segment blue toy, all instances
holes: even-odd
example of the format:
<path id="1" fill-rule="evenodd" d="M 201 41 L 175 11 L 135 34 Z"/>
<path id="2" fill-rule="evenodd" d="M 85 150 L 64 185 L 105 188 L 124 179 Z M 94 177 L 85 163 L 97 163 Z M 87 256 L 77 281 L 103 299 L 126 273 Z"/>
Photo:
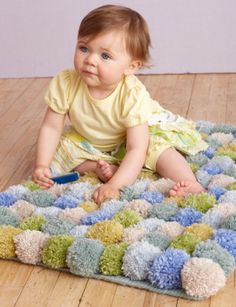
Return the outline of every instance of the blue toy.
<path id="1" fill-rule="evenodd" d="M 54 183 L 60 184 L 64 184 L 70 182 L 77 181 L 79 179 L 80 175 L 80 174 L 76 172 L 71 172 L 73 173 L 69 173 L 64 175 L 54 177 L 51 179 L 55 182 Z"/>

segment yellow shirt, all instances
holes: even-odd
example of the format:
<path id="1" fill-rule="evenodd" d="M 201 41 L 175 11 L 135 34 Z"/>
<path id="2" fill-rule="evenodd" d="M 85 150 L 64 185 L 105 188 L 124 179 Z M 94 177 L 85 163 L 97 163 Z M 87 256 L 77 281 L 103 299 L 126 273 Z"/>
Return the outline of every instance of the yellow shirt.
<path id="1" fill-rule="evenodd" d="M 45 99 L 49 107 L 56 112 L 63 114 L 68 114 L 72 124 L 75 129 L 79 134 L 87 139 L 96 148 L 102 151 L 110 151 L 114 149 L 125 140 L 127 128 L 135 126 L 146 122 L 150 119 L 153 112 L 160 112 L 162 109 L 158 103 L 152 100 L 144 85 L 140 82 L 138 78 L 134 76 L 129 76 L 122 79 L 115 90 L 107 98 L 100 100 L 94 99 L 90 94 L 86 85 L 75 70 L 65 70 L 52 79 L 48 90 L 46 94 Z"/>

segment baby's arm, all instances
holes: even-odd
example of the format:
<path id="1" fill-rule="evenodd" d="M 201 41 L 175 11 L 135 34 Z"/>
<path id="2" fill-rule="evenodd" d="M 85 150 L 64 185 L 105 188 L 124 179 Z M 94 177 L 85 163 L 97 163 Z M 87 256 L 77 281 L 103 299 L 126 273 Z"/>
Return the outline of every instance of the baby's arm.
<path id="1" fill-rule="evenodd" d="M 139 125 L 127 129 L 126 144 L 126 148 L 127 152 L 118 169 L 111 179 L 105 184 L 96 190 L 93 196 L 95 201 L 98 203 L 102 202 L 103 199 L 108 198 L 114 197 L 119 194 L 119 190 L 123 187 L 133 183 L 137 178 L 144 164 L 146 156 L 148 145 L 149 138 L 148 127 L 147 123 Z"/>
<path id="2" fill-rule="evenodd" d="M 45 117 L 41 126 L 37 142 L 36 154 L 36 158 L 35 165 L 32 177 L 35 182 L 41 186 L 46 188 L 50 187 L 53 183 L 51 179 L 51 174 L 49 169 L 51 161 L 55 152 L 58 143 L 64 126 L 65 114 L 55 113 L 52 109 L 48 108 L 46 112 Z"/>

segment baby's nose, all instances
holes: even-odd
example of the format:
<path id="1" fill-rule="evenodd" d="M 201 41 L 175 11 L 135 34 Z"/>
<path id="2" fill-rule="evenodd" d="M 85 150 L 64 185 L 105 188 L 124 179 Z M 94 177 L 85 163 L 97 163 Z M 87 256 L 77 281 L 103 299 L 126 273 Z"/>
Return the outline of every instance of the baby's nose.
<path id="1" fill-rule="evenodd" d="M 96 65 L 96 55 L 94 54 L 89 54 L 86 59 L 86 62 L 91 65 Z"/>

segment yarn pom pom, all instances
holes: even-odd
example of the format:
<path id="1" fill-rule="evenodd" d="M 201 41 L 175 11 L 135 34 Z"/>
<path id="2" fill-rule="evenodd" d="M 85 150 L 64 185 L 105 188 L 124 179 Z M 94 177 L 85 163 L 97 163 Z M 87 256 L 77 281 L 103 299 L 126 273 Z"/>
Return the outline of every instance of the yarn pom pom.
<path id="1" fill-rule="evenodd" d="M 6 192 L 0 192 L 0 206 L 5 206 L 7 207 L 13 205 L 17 200 L 17 199 L 13 194 Z"/>
<path id="2" fill-rule="evenodd" d="M 16 257 L 15 251 L 15 247 L 13 239 L 14 237 L 15 236 L 21 233 L 22 231 L 21 229 L 13 227 L 14 226 L 5 226 L 5 225 L 0 227 L 0 258 L 5 259 Z"/>
<path id="3" fill-rule="evenodd" d="M 157 247 L 155 247 L 147 242 L 135 242 L 128 247 L 123 258 L 123 264 L 122 268 L 125 276 L 126 276 L 133 280 L 144 280 L 147 278 L 148 270 L 154 259 L 157 256 L 161 253 L 161 250 Z"/>
<path id="4" fill-rule="evenodd" d="M 181 271 L 185 262 L 189 259 L 189 255 L 185 252 L 181 250 L 173 249 L 168 249 L 159 256 L 156 257 L 149 271 L 148 276 L 149 281 L 151 282 L 153 286 L 163 289 L 176 289 L 181 288 Z"/>
<path id="5" fill-rule="evenodd" d="M 73 208 L 77 207 L 78 203 L 78 199 L 73 196 L 69 195 L 64 195 L 60 197 L 56 199 L 57 200 L 53 203 L 53 207 L 54 205 L 55 207 L 63 209 L 68 208 Z"/>
<path id="6" fill-rule="evenodd" d="M 42 254 L 42 262 L 46 265 L 52 268 L 56 269 L 66 267 L 66 256 L 68 248 L 69 248 L 74 241 L 74 237 L 66 235 L 59 235 L 57 236 L 53 236 L 48 239 L 43 249 Z"/>
<path id="7" fill-rule="evenodd" d="M 188 157 L 186 158 L 189 163 L 193 163 L 199 165 L 200 167 L 208 163 L 209 161 L 208 157 L 202 153 L 198 153 L 198 154 L 186 156 Z"/>
<path id="8" fill-rule="evenodd" d="M 232 143 L 230 144 L 224 145 L 218 148 L 217 153 L 217 154 L 225 156 L 227 156 L 233 160 L 236 161 L 236 143 Z"/>
<path id="9" fill-rule="evenodd" d="M 148 202 L 152 204 L 160 203 L 164 198 L 164 195 L 161 193 L 157 191 L 145 191 L 147 192 L 143 192 L 140 196 L 141 199 L 145 199 Z"/>
<path id="10" fill-rule="evenodd" d="M 163 202 L 164 203 L 157 204 L 152 206 L 149 216 L 151 217 L 155 217 L 167 221 L 179 211 L 177 204 L 174 202 L 167 203 Z"/>
<path id="11" fill-rule="evenodd" d="M 113 244 L 121 241 L 123 236 L 123 227 L 120 223 L 113 220 L 109 221 L 105 221 L 99 222 L 89 228 L 87 235 L 88 238 L 92 239 L 99 240 L 105 245 Z"/>
<path id="12" fill-rule="evenodd" d="M 222 228 L 230 229 L 236 231 L 236 214 L 234 214 L 226 218 L 225 222 L 223 223 Z"/>
<path id="13" fill-rule="evenodd" d="M 39 231 L 34 231 L 27 230 L 17 235 L 13 238 L 16 248 L 16 254 L 20 261 L 31 264 L 36 264 L 40 262 L 41 262 L 41 253 L 44 246 L 49 236 Z"/>
<path id="14" fill-rule="evenodd" d="M 14 185 L 9 187 L 5 192 L 9 193 L 15 196 L 16 199 L 19 200 L 23 198 L 25 194 L 29 192 L 29 189 L 24 186 L 20 184 L 16 185 Z"/>
<path id="15" fill-rule="evenodd" d="M 66 209 L 59 212 L 58 217 L 62 219 L 66 219 L 76 223 L 77 225 L 80 222 L 81 218 L 87 214 L 87 212 L 83 209 L 79 207 L 75 207 L 77 208 L 66 208 Z"/>
<path id="16" fill-rule="evenodd" d="M 149 186 L 150 181 L 149 179 L 145 179 L 143 180 L 138 180 L 133 184 L 126 187 L 122 189 L 121 198 L 123 200 L 132 201 L 132 200 L 140 198 L 140 194 L 144 192 L 147 188 L 148 184 Z"/>
<path id="17" fill-rule="evenodd" d="M 197 121 L 196 123 L 196 127 L 199 132 L 202 133 L 210 134 L 215 125 L 215 124 L 209 121 Z"/>
<path id="18" fill-rule="evenodd" d="M 39 190 L 40 188 L 40 186 L 31 180 L 28 180 L 23 182 L 23 186 L 30 190 L 31 191 Z"/>
<path id="19" fill-rule="evenodd" d="M 235 262 L 233 256 L 231 255 L 215 241 L 211 240 L 207 240 L 207 241 L 200 242 L 196 247 L 192 255 L 193 257 L 204 258 L 208 258 L 219 264 L 225 273 L 226 277 L 227 276 L 234 270 L 235 266 Z"/>
<path id="20" fill-rule="evenodd" d="M 9 211 L 10 210 L 14 213 L 18 215 L 21 220 L 23 220 L 23 219 L 31 216 L 34 212 L 36 208 L 37 207 L 33 205 L 26 201 L 22 200 L 18 200 L 16 203 L 9 207 Z"/>
<path id="21" fill-rule="evenodd" d="M 177 222 L 165 222 L 158 227 L 158 231 L 159 231 L 172 239 L 173 239 L 178 236 L 182 234 L 184 230 L 184 227 Z"/>
<path id="22" fill-rule="evenodd" d="M 213 238 L 218 244 L 224 248 L 234 257 L 236 263 L 236 232 L 232 230 L 224 229 L 220 229 L 214 234 Z"/>
<path id="23" fill-rule="evenodd" d="M 212 185 L 208 187 L 208 192 L 213 195 L 216 199 L 217 200 L 224 194 L 228 191 L 224 188 L 219 186 Z"/>
<path id="24" fill-rule="evenodd" d="M 64 234 L 68 236 L 71 230 L 75 225 L 75 223 L 71 221 L 67 220 L 63 220 L 56 218 L 48 218 L 44 224 L 42 226 L 42 231 L 51 235 L 62 235 Z"/>
<path id="25" fill-rule="evenodd" d="M 209 183 L 209 187 L 214 186 L 219 186 L 223 188 L 227 188 L 231 183 L 235 182 L 235 179 L 232 177 L 224 174 L 221 174 L 213 176 Z"/>
<path id="26" fill-rule="evenodd" d="M 29 193 L 25 194 L 24 199 L 25 200 L 39 207 L 47 207 L 52 206 L 56 198 L 56 196 L 49 192 L 45 190 L 36 190 Z"/>
<path id="27" fill-rule="evenodd" d="M 73 228 L 72 229 L 70 232 L 71 235 L 75 237 L 86 237 L 87 233 L 88 230 L 90 226 L 84 225 L 80 225 L 76 226 Z"/>
<path id="28" fill-rule="evenodd" d="M 144 228 L 140 226 L 136 225 L 124 229 L 123 240 L 123 242 L 128 243 L 130 244 L 135 242 L 139 240 L 143 237 L 146 232 L 145 228 Z"/>
<path id="29" fill-rule="evenodd" d="M 198 182 L 204 187 L 207 188 L 210 181 L 212 177 L 212 176 L 207 173 L 206 171 L 199 169 L 195 174 Z"/>
<path id="30" fill-rule="evenodd" d="M 94 274 L 99 273 L 99 263 L 101 255 L 104 249 L 103 245 L 97 240 L 93 240 L 85 238 L 77 238 L 68 250 L 67 257 L 67 264 L 70 270 L 73 274 L 84 276 L 90 276 Z"/>
<path id="31" fill-rule="evenodd" d="M 136 212 L 132 210 L 128 209 L 124 209 L 114 215 L 113 220 L 120 223 L 124 228 L 126 228 L 132 226 L 136 224 L 142 220 L 142 217 Z"/>
<path id="32" fill-rule="evenodd" d="M 197 258 L 193 257 L 184 266 L 181 272 L 182 286 L 185 290 L 188 295 L 201 299 L 206 299 L 212 295 L 216 294 L 221 288 L 225 286 L 226 279 L 223 271 L 219 264 L 214 262 L 210 259 L 202 258 Z"/>
<path id="33" fill-rule="evenodd" d="M 183 234 L 177 237 L 171 242 L 170 247 L 177 249 L 181 249 L 186 251 L 189 255 L 190 254 L 194 251 L 196 244 L 200 242 L 201 240 L 201 238 L 200 238 L 194 234 L 190 233 L 183 233 Z"/>
<path id="34" fill-rule="evenodd" d="M 20 228 L 23 230 L 39 230 L 39 232 L 42 228 L 43 223 L 44 224 L 46 220 L 44 216 L 40 215 L 34 215 L 34 216 L 24 219 L 21 223 L 19 227 Z"/>
<path id="35" fill-rule="evenodd" d="M 88 190 L 93 189 L 93 185 L 87 182 L 79 182 L 81 183 L 77 183 L 70 185 L 69 186 L 65 193 L 67 195 L 71 196 L 75 198 L 77 198 L 77 204 L 78 202 L 79 201 L 83 201 L 85 199 L 85 195 Z"/>
<path id="36" fill-rule="evenodd" d="M 182 225 L 186 227 L 186 226 L 190 226 L 191 224 L 196 223 L 200 221 L 202 217 L 202 213 L 192 208 L 185 208 L 179 210 L 176 215 L 171 218 L 172 221 L 176 221 Z"/>
<path id="37" fill-rule="evenodd" d="M 152 207 L 152 205 L 148 202 L 144 200 L 140 199 L 136 199 L 138 200 L 134 200 L 126 204 L 124 208 L 132 210 L 136 212 L 141 216 L 144 218 L 146 218 L 147 217 L 149 212 Z"/>
<path id="38" fill-rule="evenodd" d="M 167 194 L 172 187 L 174 186 L 175 182 L 167 178 L 162 178 L 160 179 L 159 179 L 150 183 L 148 187 L 148 190 L 151 191 L 157 191 L 163 194 Z"/>
<path id="39" fill-rule="evenodd" d="M 231 182 L 233 183 L 229 184 L 227 188 L 229 189 L 227 190 L 236 190 L 236 182 Z"/>
<path id="40" fill-rule="evenodd" d="M 100 258 L 100 262 L 99 264 L 101 273 L 105 275 L 122 275 L 122 260 L 125 252 L 128 246 L 128 244 L 124 243 L 119 243 L 121 244 L 117 244 L 106 246 Z"/>
<path id="41" fill-rule="evenodd" d="M 142 241 L 144 241 L 148 242 L 148 243 L 158 247 L 163 251 L 164 250 L 168 247 L 171 241 L 171 239 L 169 237 L 162 233 L 158 231 L 154 231 L 156 232 L 151 232 L 146 234 L 143 238 Z"/>
<path id="42" fill-rule="evenodd" d="M 98 210 L 99 207 L 95 202 L 91 201 L 86 201 L 82 203 L 81 203 L 79 207 L 83 209 L 87 212 L 89 213 Z"/>
<path id="43" fill-rule="evenodd" d="M 137 227 L 141 227 L 145 229 L 147 231 L 145 232 L 150 232 L 155 231 L 158 227 L 164 223 L 164 220 L 163 220 L 156 218 L 146 218 L 148 219 L 144 219 L 140 221 L 137 225 Z"/>
<path id="44" fill-rule="evenodd" d="M 202 240 L 206 240 L 212 236 L 213 234 L 213 229 L 209 225 L 201 223 L 196 223 L 198 224 L 192 224 L 192 225 L 185 228 L 184 233 L 185 234 L 189 233 L 194 234 L 200 238 Z"/>
<path id="45" fill-rule="evenodd" d="M 206 193 L 202 193 L 198 194 L 191 194 L 187 195 L 183 201 L 183 202 L 179 205 L 184 208 L 186 207 L 190 207 L 195 209 L 200 212 L 205 213 L 211 208 L 213 207 L 216 202 L 216 200 L 214 196 Z"/>
<path id="46" fill-rule="evenodd" d="M 46 217 L 47 218 L 53 217 L 57 217 L 59 213 L 62 209 L 52 206 L 53 207 L 44 207 L 46 208 L 41 207 L 37 207 L 35 211 L 34 210 L 34 215 L 42 215 Z"/>
<path id="47" fill-rule="evenodd" d="M 230 202 L 236 205 L 236 191 L 229 191 L 227 192 L 219 198 L 219 202 Z"/>
<path id="48" fill-rule="evenodd" d="M 15 213 L 10 211 L 8 208 L 4 207 L 0 207 L 0 225 L 10 225 L 16 227 L 18 226 L 20 222 L 19 218 Z"/>

